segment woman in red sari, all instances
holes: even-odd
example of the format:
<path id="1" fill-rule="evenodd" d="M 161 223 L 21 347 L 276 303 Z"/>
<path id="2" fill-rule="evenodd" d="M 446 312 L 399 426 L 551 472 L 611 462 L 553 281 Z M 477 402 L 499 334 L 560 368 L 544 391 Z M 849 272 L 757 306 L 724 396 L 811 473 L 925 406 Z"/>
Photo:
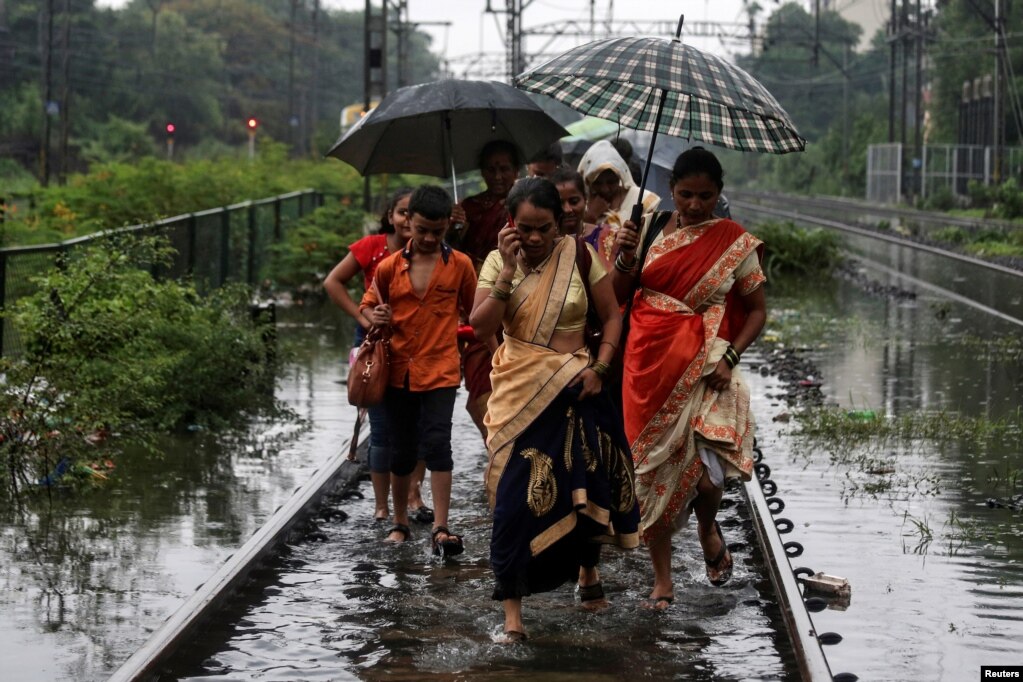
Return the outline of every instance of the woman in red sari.
<path id="1" fill-rule="evenodd" d="M 633 296 L 624 364 L 623 407 L 626 434 L 632 448 L 641 513 L 641 532 L 650 552 L 655 576 L 649 604 L 656 609 L 666 609 L 674 597 L 671 570 L 671 535 L 695 512 L 708 578 L 713 585 L 722 585 L 731 577 L 732 561 L 716 518 L 725 478 L 750 479 L 753 463 L 751 455 L 754 424 L 749 409 L 749 391 L 738 368 L 740 355 L 759 336 L 767 317 L 760 262 L 762 243 L 732 220 L 712 217 L 723 185 L 721 165 L 713 154 L 700 147 L 681 153 L 674 165 L 670 185 L 676 210 L 647 219 L 642 238 L 630 221 L 617 235 L 620 254 L 615 261 L 614 283 L 619 302 Z M 637 257 L 639 244 L 651 244 Z"/>
<path id="2" fill-rule="evenodd" d="M 506 140 L 492 140 L 482 147 L 479 159 L 480 171 L 486 187 L 485 191 L 467 198 L 461 203 L 466 218 L 463 232 L 452 239 L 452 245 L 471 257 L 478 273 L 489 253 L 498 247 L 498 232 L 507 224 L 509 216 L 505 201 L 519 175 L 522 164 L 518 148 Z M 497 344 L 495 339 L 473 340 L 468 341 L 462 351 L 463 371 L 468 395 L 466 409 L 485 439 L 486 433 L 483 418 L 487 410 L 487 402 L 492 391 L 490 379 L 491 358 Z"/>

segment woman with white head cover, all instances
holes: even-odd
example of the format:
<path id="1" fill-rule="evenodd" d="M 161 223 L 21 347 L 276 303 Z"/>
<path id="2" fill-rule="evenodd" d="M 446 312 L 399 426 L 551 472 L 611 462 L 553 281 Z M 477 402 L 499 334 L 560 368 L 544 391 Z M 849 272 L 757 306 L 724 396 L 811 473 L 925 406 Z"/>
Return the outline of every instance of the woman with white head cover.
<path id="1" fill-rule="evenodd" d="M 584 155 L 579 164 L 578 171 L 584 178 L 587 191 L 587 206 L 586 221 L 598 224 L 608 224 L 614 231 L 623 225 L 630 217 L 633 206 L 637 203 L 639 196 L 639 188 L 634 182 L 627 164 L 609 140 L 602 140 L 593 144 Z M 643 215 L 653 212 L 660 203 L 660 197 L 647 189 L 643 195 Z"/>

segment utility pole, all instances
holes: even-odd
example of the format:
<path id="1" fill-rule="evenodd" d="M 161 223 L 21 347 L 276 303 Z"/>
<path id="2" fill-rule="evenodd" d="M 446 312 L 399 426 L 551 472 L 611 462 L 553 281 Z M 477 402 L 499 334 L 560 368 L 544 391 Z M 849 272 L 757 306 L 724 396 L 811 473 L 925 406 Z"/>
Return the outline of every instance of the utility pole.
<path id="1" fill-rule="evenodd" d="M 71 10 L 71 0 L 64 0 L 64 19 L 62 41 L 62 76 L 60 114 L 61 119 L 60 146 L 60 164 L 58 177 L 60 186 L 65 184 L 68 170 L 68 153 L 70 118 L 69 106 L 70 92 L 70 34 L 72 17 Z"/>
<path id="2" fill-rule="evenodd" d="M 375 12 L 372 0 L 366 0 L 364 15 L 364 116 L 372 109 L 374 99 L 382 99 L 387 92 L 386 56 L 388 0 L 383 0 L 379 13 Z M 370 182 L 368 176 L 364 178 L 363 197 L 364 209 L 370 211 L 372 207 Z"/>
<path id="3" fill-rule="evenodd" d="M 318 27 L 320 12 L 320 0 L 314 0 L 312 20 L 312 48 L 313 60 L 311 80 L 311 103 L 306 130 L 308 138 L 308 148 L 311 152 L 314 147 L 316 129 L 318 124 L 319 110 L 319 85 L 320 63 L 320 52 L 318 44 Z"/>
<path id="4" fill-rule="evenodd" d="M 288 84 L 288 116 L 289 138 L 293 155 L 297 150 L 297 132 L 298 122 L 295 105 L 295 85 L 294 70 L 296 45 L 295 32 L 297 9 L 299 0 L 291 0 L 289 28 Z"/>
<path id="5" fill-rule="evenodd" d="M 397 40 L 396 52 L 397 60 L 397 87 L 403 87 L 409 84 L 408 63 L 408 43 L 409 37 L 408 14 L 408 0 L 395 0 L 397 18 L 393 27 Z"/>
<path id="6" fill-rule="evenodd" d="M 908 0 L 903 0 L 900 18 L 900 35 L 899 33 L 901 63 L 902 67 L 900 141 L 903 147 L 903 156 L 904 156 L 907 139 L 908 97 L 908 74 L 907 41 L 909 37 L 906 27 L 908 22 Z"/>
<path id="7" fill-rule="evenodd" d="M 888 40 L 890 45 L 889 67 L 889 112 L 888 141 L 890 144 L 895 142 L 895 118 L 896 86 L 896 68 L 898 37 L 899 28 L 897 10 L 897 0 L 891 0 L 891 17 L 889 29 L 889 36 Z"/>
<path id="8" fill-rule="evenodd" d="M 916 5 L 915 38 L 916 43 L 915 64 L 915 101 L 914 150 L 915 190 L 919 196 L 923 196 L 923 180 L 924 176 L 923 159 L 923 101 L 922 97 L 923 85 L 923 52 L 925 35 L 921 0 L 917 0 Z"/>
<path id="9" fill-rule="evenodd" d="M 40 153 L 40 177 L 43 187 L 48 186 L 50 171 L 50 161 L 49 157 L 51 128 L 51 118 L 54 113 L 53 109 L 55 104 L 52 100 L 52 63 L 53 41 L 53 20 L 54 0 L 46 0 L 46 25 L 44 53 L 44 104 L 43 137 Z"/>
<path id="10" fill-rule="evenodd" d="M 522 0 L 506 0 L 507 12 L 507 43 L 508 82 L 512 84 L 515 76 L 525 70 L 525 61 L 523 56 L 522 33 Z"/>
<path id="11" fill-rule="evenodd" d="M 993 82 L 993 116 L 992 127 L 994 145 L 992 177 L 994 185 L 1000 184 L 1002 179 L 1004 124 L 1002 86 L 1001 87 L 1004 55 L 1004 47 L 1002 27 L 1001 0 L 994 0 L 995 59 L 995 66 Z"/>
<path id="12" fill-rule="evenodd" d="M 843 133 L 842 137 L 843 143 L 843 185 L 847 184 L 849 179 L 849 106 L 848 102 L 849 94 L 849 85 L 848 62 L 851 43 L 847 42 L 843 46 Z"/>
<path id="13" fill-rule="evenodd" d="M 813 48 L 812 55 L 812 63 L 815 69 L 819 66 L 820 34 L 820 0 L 815 0 L 814 7 L 815 27 Z"/>

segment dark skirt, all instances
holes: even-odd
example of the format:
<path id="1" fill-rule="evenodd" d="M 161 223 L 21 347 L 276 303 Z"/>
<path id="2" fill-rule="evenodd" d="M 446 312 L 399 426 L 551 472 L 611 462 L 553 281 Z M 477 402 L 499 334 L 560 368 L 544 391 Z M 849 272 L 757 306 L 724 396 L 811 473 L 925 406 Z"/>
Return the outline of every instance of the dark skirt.
<path id="1" fill-rule="evenodd" d="M 635 494 L 632 458 L 619 416 L 606 393 L 579 401 L 580 386 L 566 388 L 515 441 L 513 451 L 497 487 L 490 560 L 497 582 L 492 598 L 502 600 L 552 590 L 577 578 L 580 566 L 593 567 L 598 563 L 601 543 L 633 548 L 638 542 L 639 509 Z"/>

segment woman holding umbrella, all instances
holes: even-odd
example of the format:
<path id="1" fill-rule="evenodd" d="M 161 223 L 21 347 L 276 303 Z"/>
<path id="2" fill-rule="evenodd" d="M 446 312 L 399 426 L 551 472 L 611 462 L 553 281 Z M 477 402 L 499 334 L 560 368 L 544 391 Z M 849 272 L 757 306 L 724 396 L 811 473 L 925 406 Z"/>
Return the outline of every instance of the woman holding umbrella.
<path id="1" fill-rule="evenodd" d="M 604 595 L 596 568 L 601 542 L 632 548 L 638 545 L 637 525 L 639 513 L 635 497 L 631 458 L 621 427 L 602 386 L 621 331 L 621 320 L 609 278 L 593 250 L 570 237 L 560 237 L 561 201 L 556 186 L 539 177 L 520 180 L 506 199 L 513 220 L 499 231 L 499 248 L 488 255 L 480 274 L 471 320 L 478 337 L 489 338 L 503 327 L 504 339 L 493 358 L 493 388 L 485 421 L 490 462 L 486 475 L 486 489 L 493 512 L 491 563 L 497 581 L 493 596 L 504 604 L 506 638 L 511 641 L 523 639 L 522 598 L 535 592 L 548 591 L 578 577 L 583 605 L 604 603 Z M 603 341 L 595 358 L 584 343 L 587 308 L 591 299 L 602 323 Z"/>
<path id="2" fill-rule="evenodd" d="M 633 297 L 628 340 L 624 356 L 623 398 L 625 429 L 633 451 L 644 538 L 653 563 L 654 583 L 650 596 L 652 608 L 666 609 L 674 597 L 671 569 L 671 535 L 695 512 L 709 581 L 722 586 L 732 575 L 732 560 L 716 517 L 726 477 L 751 478 L 754 421 L 749 409 L 749 391 L 738 366 L 742 352 L 759 336 L 767 317 L 760 262 L 762 243 L 733 221 L 712 216 L 723 186 L 721 165 L 713 154 L 698 146 L 680 154 L 672 170 L 670 185 L 675 210 L 647 221 L 641 255 L 636 254 L 640 239 L 631 221 L 616 235 L 620 254 L 615 260 L 614 285 L 619 301 Z"/>

